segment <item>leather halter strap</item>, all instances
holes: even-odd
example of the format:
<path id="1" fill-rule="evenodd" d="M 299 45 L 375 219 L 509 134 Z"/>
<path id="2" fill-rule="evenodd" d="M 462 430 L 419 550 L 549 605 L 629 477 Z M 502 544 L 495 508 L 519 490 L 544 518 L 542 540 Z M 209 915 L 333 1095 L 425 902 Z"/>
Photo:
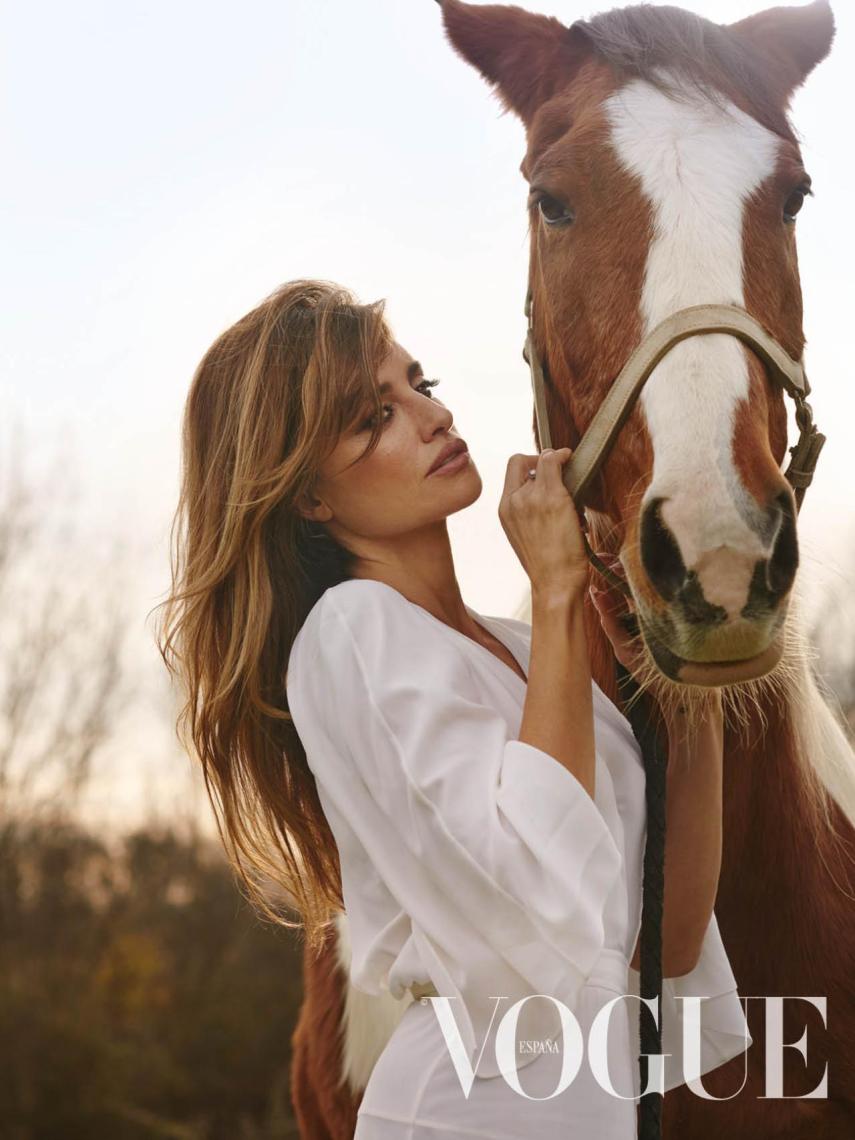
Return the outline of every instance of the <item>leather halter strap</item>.
<path id="1" fill-rule="evenodd" d="M 784 475 L 793 488 L 798 512 L 807 488 L 811 483 L 818 458 L 826 437 L 814 425 L 810 405 L 805 401 L 810 389 L 803 364 L 791 358 L 778 342 L 744 309 L 729 305 L 698 305 L 679 310 L 654 327 L 630 355 L 584 433 L 563 471 L 563 480 L 581 515 L 591 485 L 633 408 L 643 386 L 657 365 L 676 344 L 689 337 L 714 333 L 733 335 L 751 347 L 762 359 L 770 375 L 796 403 L 796 418 L 800 433 L 797 443 L 790 448 L 791 461 Z M 523 356 L 529 362 L 540 449 L 552 446 L 545 397 L 543 369 L 534 342 L 531 292 L 529 288 L 525 306 L 528 328 Z M 629 587 L 603 563 L 590 548 L 583 528 L 583 536 L 589 560 L 615 587 L 630 595 Z"/>

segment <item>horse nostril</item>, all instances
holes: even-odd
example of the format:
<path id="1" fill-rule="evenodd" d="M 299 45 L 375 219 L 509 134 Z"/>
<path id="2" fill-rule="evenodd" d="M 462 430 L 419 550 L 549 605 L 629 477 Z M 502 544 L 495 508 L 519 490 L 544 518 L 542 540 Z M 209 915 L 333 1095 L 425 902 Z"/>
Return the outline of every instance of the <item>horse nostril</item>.
<path id="1" fill-rule="evenodd" d="M 741 611 L 741 616 L 749 621 L 768 616 L 777 606 L 781 599 L 791 588 L 799 562 L 796 516 L 792 494 L 785 490 L 777 495 L 767 509 L 767 523 L 761 535 L 772 547 L 770 558 L 757 560 L 749 587 L 747 602 Z"/>
<path id="2" fill-rule="evenodd" d="M 768 563 L 767 578 L 770 593 L 775 601 L 785 594 L 792 586 L 799 562 L 798 544 L 796 520 L 791 493 L 785 490 L 776 497 L 769 509 L 770 514 L 774 513 L 781 519 L 773 551 Z"/>
<path id="3" fill-rule="evenodd" d="M 666 602 L 672 601 L 685 582 L 686 570 L 679 548 L 670 530 L 662 517 L 660 508 L 664 498 L 650 500 L 643 510 L 640 528 L 640 557 L 649 580 Z"/>

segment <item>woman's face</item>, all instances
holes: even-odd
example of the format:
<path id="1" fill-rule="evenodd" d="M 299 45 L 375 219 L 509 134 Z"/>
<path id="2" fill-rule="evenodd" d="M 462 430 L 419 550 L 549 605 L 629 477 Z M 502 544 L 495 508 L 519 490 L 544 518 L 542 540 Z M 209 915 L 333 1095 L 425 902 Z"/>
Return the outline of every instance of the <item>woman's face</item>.
<path id="1" fill-rule="evenodd" d="M 446 468 L 428 474 L 440 454 L 452 441 L 463 442 L 452 428 L 453 416 L 425 383 L 420 364 L 395 342 L 377 373 L 384 403 L 382 429 L 379 442 L 371 454 L 359 460 L 369 441 L 373 410 L 369 407 L 339 439 L 333 452 L 327 457 L 314 488 L 315 509 L 310 513 L 338 540 L 354 536 L 378 539 L 401 535 L 442 520 L 476 500 L 482 489 L 481 477 L 467 453 Z"/>

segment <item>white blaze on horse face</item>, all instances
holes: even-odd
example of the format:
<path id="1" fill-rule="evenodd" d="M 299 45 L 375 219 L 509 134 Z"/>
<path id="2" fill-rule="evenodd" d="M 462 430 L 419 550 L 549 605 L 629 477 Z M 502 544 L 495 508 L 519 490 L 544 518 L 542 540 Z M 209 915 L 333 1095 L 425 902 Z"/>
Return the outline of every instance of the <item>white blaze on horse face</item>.
<path id="1" fill-rule="evenodd" d="M 703 303 L 727 303 L 743 306 L 743 217 L 747 198 L 774 172 L 779 142 L 777 136 L 728 101 L 722 109 L 696 93 L 679 102 L 638 78 L 621 87 L 605 104 L 612 142 L 625 169 L 638 177 L 653 210 L 653 232 L 640 304 L 643 335 L 680 308 Z M 749 374 L 745 347 L 735 338 L 721 333 L 686 339 L 673 348 L 653 372 L 639 396 L 652 442 L 654 461 L 652 480 L 644 499 L 665 497 L 661 513 L 679 545 L 686 568 L 698 568 L 707 601 L 725 606 L 734 617 L 744 602 L 753 561 L 770 553 L 750 523 L 759 520 L 757 506 L 742 485 L 731 456 L 735 405 L 749 393 Z M 703 568 L 721 546 L 730 565 L 704 575 Z"/>

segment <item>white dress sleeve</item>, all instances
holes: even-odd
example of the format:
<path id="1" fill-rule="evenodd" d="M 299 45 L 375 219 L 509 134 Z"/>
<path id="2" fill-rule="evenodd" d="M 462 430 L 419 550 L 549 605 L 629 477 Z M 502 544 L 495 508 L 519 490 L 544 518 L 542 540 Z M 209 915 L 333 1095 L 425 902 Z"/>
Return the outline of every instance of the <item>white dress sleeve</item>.
<path id="1" fill-rule="evenodd" d="M 462 1036 L 471 1060 L 493 1015 L 497 1023 L 510 1006 L 494 1001 L 495 996 L 552 995 L 572 1009 L 604 945 L 604 907 L 622 868 L 622 854 L 596 804 L 582 784 L 554 756 L 511 737 L 504 717 L 481 701 L 465 653 L 431 623 L 412 620 L 411 603 L 390 589 L 366 589 L 361 579 L 328 591 L 314 607 L 293 646 L 286 679 L 289 707 L 328 814 L 341 817 L 356 836 L 388 889 L 418 931 L 426 967 L 440 995 L 456 990 L 464 1000 Z M 553 1002 L 531 1000 L 523 1008 L 531 1030 L 548 1028 L 554 1038 L 557 1024 Z M 379 993 L 377 979 L 351 977 L 356 987 Z M 486 1050 L 478 1076 L 491 1073 Z"/>
<path id="2" fill-rule="evenodd" d="M 698 996 L 706 999 L 700 1003 L 700 1075 L 707 1073 L 749 1049 L 753 1042 L 730 963 L 721 938 L 716 917 L 713 911 L 705 934 L 698 962 L 690 972 L 679 977 L 663 978 L 660 1025 L 662 1029 L 662 1052 L 665 1056 L 665 1092 L 685 1082 L 683 1035 L 686 1018 L 685 1003 L 679 999 L 685 996 Z M 630 966 L 628 992 L 638 996 L 640 992 L 640 973 Z M 697 1034 L 696 1021 L 689 1017 L 689 1034 Z"/>

